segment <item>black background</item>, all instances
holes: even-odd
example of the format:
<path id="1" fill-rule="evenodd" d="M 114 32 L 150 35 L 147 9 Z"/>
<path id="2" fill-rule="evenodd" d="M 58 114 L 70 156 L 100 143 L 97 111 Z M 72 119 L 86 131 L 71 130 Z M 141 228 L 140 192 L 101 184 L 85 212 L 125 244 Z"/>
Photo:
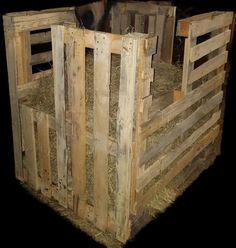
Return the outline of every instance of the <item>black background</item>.
<path id="1" fill-rule="evenodd" d="M 207 245 L 211 247 L 215 245 L 222 247 L 234 247 L 235 223 L 234 203 L 235 193 L 235 176 L 234 172 L 235 160 L 233 155 L 235 138 L 234 123 L 234 110 L 236 94 L 235 88 L 236 62 L 236 48 L 234 43 L 231 51 L 230 60 L 231 70 L 227 87 L 227 96 L 222 148 L 222 154 L 211 167 L 200 176 L 175 203 L 175 204 L 157 219 L 144 228 L 133 241 L 128 243 L 126 247 L 199 247 Z M 61 218 L 48 207 L 39 202 L 21 188 L 14 178 L 14 163 L 12 145 L 10 110 L 5 54 L 4 39 L 1 20 L 0 37 L 1 44 L 0 49 L 0 91 L 1 95 L 0 99 L 1 115 L 0 121 L 1 125 L 0 179 L 1 185 L 0 206 L 4 208 L 0 213 L 1 230 L 0 235 L 0 242 L 7 242 L 2 247 L 8 247 L 14 244 L 25 247 L 65 245 L 65 247 L 103 247 L 92 240 L 85 234 L 75 228 L 68 222 Z M 59 7 L 79 5 L 91 1 L 61 0 L 45 0 L 35 1 L 23 0 L 19 1 L 13 0 L 0 0 L 1 15 L 8 12 L 30 10 L 36 10 Z M 181 9 L 185 10 L 190 8 L 193 14 L 203 12 L 215 10 L 229 10 L 236 11 L 233 0 L 210 1 L 198 0 L 183 1 L 177 0 L 173 2 Z"/>

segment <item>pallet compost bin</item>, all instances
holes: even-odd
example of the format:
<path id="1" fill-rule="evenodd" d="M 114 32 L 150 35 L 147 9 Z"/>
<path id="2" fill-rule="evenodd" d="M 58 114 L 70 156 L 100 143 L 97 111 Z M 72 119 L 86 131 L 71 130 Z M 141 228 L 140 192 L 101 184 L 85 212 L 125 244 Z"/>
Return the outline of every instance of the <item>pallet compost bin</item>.
<path id="1" fill-rule="evenodd" d="M 202 14 L 178 21 L 176 35 L 184 37 L 185 43 L 182 66 L 177 67 L 171 64 L 175 31 L 175 7 L 150 3 L 117 3 L 111 10 L 110 27 L 112 33 L 95 31 L 83 28 L 77 28 L 74 8 L 66 8 L 37 11 L 10 13 L 4 16 L 4 23 L 12 118 L 16 178 L 32 193 L 100 242 L 110 246 L 120 245 L 132 237 L 157 214 L 164 211 L 202 171 L 208 167 L 219 153 L 221 129 L 223 91 L 222 86 L 225 80 L 228 53 L 227 48 L 231 38 L 231 25 L 233 21 L 233 12 L 214 12 Z M 103 10 L 101 3 L 94 3 L 87 6 L 95 16 Z"/>

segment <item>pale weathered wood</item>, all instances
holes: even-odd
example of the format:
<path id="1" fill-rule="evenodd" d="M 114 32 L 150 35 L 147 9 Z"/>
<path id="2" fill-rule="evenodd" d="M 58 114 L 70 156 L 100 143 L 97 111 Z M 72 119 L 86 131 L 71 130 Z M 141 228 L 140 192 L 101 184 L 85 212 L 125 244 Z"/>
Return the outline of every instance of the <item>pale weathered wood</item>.
<path id="1" fill-rule="evenodd" d="M 233 17 L 233 12 L 221 12 L 217 11 L 219 12 L 213 12 L 192 16 L 193 17 L 183 19 L 178 21 L 177 29 L 176 33 L 178 36 L 182 36 L 186 37 L 191 36 L 192 38 L 203 35 L 204 34 L 209 33 L 217 29 L 224 28 L 222 27 L 228 26 L 232 23 Z"/>
<path id="2" fill-rule="evenodd" d="M 28 83 L 26 82 L 31 81 L 32 67 L 31 69 L 30 62 L 31 51 L 30 40 L 30 35 L 28 31 L 24 32 L 15 33 L 16 37 L 16 52 L 17 72 L 17 83 L 18 85 Z"/>
<path id="3" fill-rule="evenodd" d="M 217 106 L 221 103 L 223 96 L 223 92 L 221 91 L 216 95 L 209 100 L 204 104 L 203 104 L 195 111 L 188 117 L 186 119 L 179 123 L 172 129 L 167 133 L 159 138 L 158 143 L 154 144 L 154 146 L 150 148 L 149 149 L 142 157 L 141 162 L 140 160 L 140 165 L 144 164 L 151 159 L 158 155 L 158 153 L 168 145 L 175 141 L 176 139 L 190 128 L 211 111 Z"/>
<path id="4" fill-rule="evenodd" d="M 199 154 L 212 142 L 216 139 L 219 134 L 219 125 L 218 125 L 211 130 L 202 138 L 194 144 L 188 152 L 178 160 L 177 160 L 166 174 L 155 184 L 146 191 L 144 195 L 138 194 L 138 209 L 142 209 L 152 200 L 154 195 L 158 194 L 159 190 L 160 191 L 187 166 L 189 165 L 189 164 L 193 159 L 195 157 Z"/>
<path id="5" fill-rule="evenodd" d="M 64 26 L 52 26 L 52 32 L 53 54 L 53 58 L 54 64 L 53 68 L 54 76 L 54 85 L 55 107 L 55 115 L 57 130 L 56 128 L 57 138 L 57 159 L 58 181 L 58 201 L 62 206 L 67 207 L 67 152 L 65 130 L 65 86 L 64 63 Z"/>
<path id="6" fill-rule="evenodd" d="M 158 15 L 157 13 L 156 17 L 155 30 L 156 28 L 155 32 L 155 36 L 156 34 L 158 37 L 158 42 L 157 55 L 156 55 L 158 59 L 160 59 L 162 54 L 163 39 L 165 27 L 166 16 L 164 15 Z"/>
<path id="7" fill-rule="evenodd" d="M 155 34 L 155 21 L 156 17 L 152 15 L 149 15 L 148 18 L 148 34 L 152 35 L 151 36 Z"/>
<path id="8" fill-rule="evenodd" d="M 30 64 L 33 65 L 45 63 L 53 61 L 52 60 L 52 51 L 46 51 L 48 52 L 37 53 L 31 56 L 31 59 Z"/>
<path id="9" fill-rule="evenodd" d="M 191 73 L 194 69 L 194 62 L 193 64 L 190 60 L 190 52 L 192 47 L 196 45 L 197 39 L 195 38 L 187 38 L 186 40 L 185 38 L 184 56 L 183 66 L 182 83 L 181 90 L 183 95 L 185 95 L 192 90 L 192 88 L 189 84 L 189 78 Z"/>
<path id="10" fill-rule="evenodd" d="M 5 41 L 8 72 L 9 91 L 10 95 L 11 111 L 12 130 L 13 138 L 13 144 L 15 164 L 15 175 L 17 179 L 22 181 L 24 180 L 23 176 L 22 155 L 21 132 L 20 118 L 19 113 L 20 113 L 19 108 L 18 101 L 17 88 L 18 80 L 17 75 L 16 52 L 16 38 L 12 29 L 12 18 L 8 16 L 3 16 L 4 25 Z"/>
<path id="11" fill-rule="evenodd" d="M 47 43 L 51 42 L 51 31 L 45 31 L 47 32 L 43 32 L 32 34 L 30 35 L 30 39 L 31 45 L 41 44 L 43 43 Z"/>
<path id="12" fill-rule="evenodd" d="M 53 74 L 53 70 L 51 69 L 50 69 L 36 73 L 32 74 L 32 81 L 33 81 L 46 77 L 54 75 Z"/>
<path id="13" fill-rule="evenodd" d="M 36 190 L 38 190 L 40 186 L 39 181 L 38 174 L 38 170 L 36 156 L 35 137 L 34 122 L 33 113 L 33 109 L 23 105 L 21 105 L 21 110 L 20 108 L 22 130 L 24 145 L 24 164 L 27 170 L 26 181 L 29 186 Z"/>
<path id="14" fill-rule="evenodd" d="M 121 52 L 121 48 L 122 36 L 123 35 L 106 33 L 106 34 L 109 38 L 111 41 L 111 52 L 115 54 L 120 54 Z M 94 49 L 95 45 L 94 35 L 94 31 L 86 29 L 83 29 L 83 33 L 85 45 L 85 47 Z M 70 33 L 74 33 L 76 39 L 77 36 L 79 38 L 80 33 L 79 29 L 77 29 L 70 27 L 65 27 L 68 32 Z M 67 42 L 67 37 L 65 37 L 65 42 Z M 104 33 L 102 32 L 97 32 L 100 33 Z"/>
<path id="15" fill-rule="evenodd" d="M 135 103 L 135 83 L 137 62 L 138 40 L 128 36 L 125 36 L 122 40 L 121 67 L 120 85 L 119 94 L 119 105 L 117 123 L 117 136 L 118 142 L 117 153 L 117 186 L 116 215 L 117 232 L 116 235 L 117 239 L 124 242 L 129 238 L 130 230 L 130 199 L 131 181 L 132 151 L 133 125 L 133 120 L 135 109 L 134 105 Z"/>
<path id="16" fill-rule="evenodd" d="M 51 178 L 51 173 L 50 154 L 49 135 L 49 131 L 48 116 L 43 113 L 41 115 L 39 112 L 39 116 L 37 124 L 37 136 L 38 156 L 38 168 L 40 172 L 41 184 L 41 193 L 47 197 L 51 198 L 51 187 L 52 183 Z"/>
<path id="17" fill-rule="evenodd" d="M 86 153 L 87 133 L 86 126 L 85 85 L 85 42 L 83 34 L 83 30 L 79 30 L 76 34 L 71 33 L 69 28 L 67 31 L 70 39 L 68 40 L 67 69 L 68 87 L 70 92 L 71 92 L 69 101 L 71 102 L 71 122 L 72 126 L 71 149 L 72 173 L 72 186 L 74 206 L 73 207 L 75 213 L 81 217 L 85 217 L 86 213 L 87 203 L 86 180 Z"/>
<path id="18" fill-rule="evenodd" d="M 75 21 L 75 17 L 73 11 L 64 11 L 66 12 L 44 13 L 36 13 L 32 15 L 18 16 L 11 17 L 13 18 L 13 24 L 15 31 L 19 32 L 28 30 L 26 31 L 41 29 L 50 28 L 51 25 L 59 24 L 64 22 L 65 21 L 73 22 Z"/>
<path id="19" fill-rule="evenodd" d="M 230 40 L 231 32 L 230 30 L 226 30 L 226 31 L 215 36 L 191 48 L 190 53 L 190 61 L 193 62 L 208 54 L 217 49 L 227 44 Z"/>
<path id="20" fill-rule="evenodd" d="M 188 84 L 192 84 L 192 83 L 206 75 L 214 70 L 218 69 L 218 68 L 227 63 L 228 53 L 228 51 L 226 51 L 209 60 L 203 64 L 192 71 L 190 73 L 189 77 Z"/>
<path id="21" fill-rule="evenodd" d="M 173 119 L 179 114 L 195 103 L 215 89 L 219 86 L 223 84 L 225 76 L 225 72 L 221 72 L 221 73 L 217 75 L 199 87 L 192 91 L 187 95 L 183 97 L 178 101 L 172 104 L 166 108 L 161 111 L 157 112 L 152 112 L 151 116 L 151 120 L 147 122 L 142 124 L 142 134 L 141 134 L 143 139 L 150 135 L 162 126 L 163 126 Z"/>
<path id="22" fill-rule="evenodd" d="M 231 23 L 232 25 L 233 17 L 233 12 L 222 12 L 222 14 L 218 15 L 218 14 L 214 16 L 214 14 L 211 18 L 207 18 L 201 21 L 198 21 L 191 23 L 191 36 L 194 37 L 200 36 L 207 33 L 214 31 L 214 30 L 222 28 L 230 25 Z"/>
<path id="23" fill-rule="evenodd" d="M 107 228 L 108 208 L 108 152 L 109 130 L 109 101 L 110 87 L 109 89 L 110 81 L 111 53 L 111 42 L 108 35 L 100 33 L 95 33 L 94 40 L 95 38 L 94 61 L 94 105 L 93 109 L 94 121 L 93 131 L 94 137 L 94 151 L 93 155 L 94 161 L 94 196 L 95 218 L 95 222 L 98 227 L 103 230 Z"/>
<path id="24" fill-rule="evenodd" d="M 189 147 L 194 144 L 199 137 L 203 134 L 219 120 L 221 113 L 219 110 L 216 114 L 215 112 L 212 117 L 205 123 L 186 139 L 179 147 L 163 156 L 163 157 L 156 161 L 151 165 L 145 171 L 139 179 L 138 177 L 138 191 L 142 190 L 152 179 L 156 177 L 170 165 L 175 159 Z"/>

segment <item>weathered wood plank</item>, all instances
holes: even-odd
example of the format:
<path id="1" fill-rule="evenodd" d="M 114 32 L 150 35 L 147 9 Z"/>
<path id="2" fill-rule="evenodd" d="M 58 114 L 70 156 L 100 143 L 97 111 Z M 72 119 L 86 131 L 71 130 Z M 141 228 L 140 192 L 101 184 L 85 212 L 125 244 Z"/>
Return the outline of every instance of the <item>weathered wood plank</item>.
<path id="1" fill-rule="evenodd" d="M 183 95 L 185 95 L 192 90 L 192 88 L 189 84 L 189 78 L 191 73 L 194 69 L 194 62 L 193 64 L 190 60 L 190 52 L 192 47 L 196 45 L 197 39 L 195 38 L 187 38 L 186 40 L 185 38 L 184 56 L 183 68 L 182 81 L 181 90 Z"/>
<path id="2" fill-rule="evenodd" d="M 233 12 L 221 12 L 217 11 L 219 12 L 212 12 L 194 16 L 178 21 L 177 30 L 176 34 L 179 36 L 183 36 L 186 37 L 191 36 L 192 38 L 203 35 L 204 34 L 209 33 L 217 29 L 224 28 L 222 27 L 228 26 L 232 23 L 233 17 Z"/>
<path id="3" fill-rule="evenodd" d="M 42 194 L 50 198 L 51 198 L 51 187 L 52 183 L 51 179 L 51 175 L 50 154 L 50 150 L 49 135 L 49 131 L 48 116 L 43 114 L 39 114 L 39 118 L 37 124 L 37 130 L 38 158 L 38 164 L 40 173 L 41 181 L 41 190 Z"/>
<path id="4" fill-rule="evenodd" d="M 135 32 L 144 33 L 144 24 L 145 20 L 143 15 L 137 14 L 135 14 Z"/>
<path id="5" fill-rule="evenodd" d="M 57 130 L 56 128 L 57 138 L 57 159 L 58 181 L 58 201 L 62 206 L 67 207 L 67 149 L 66 145 L 65 124 L 65 90 L 64 55 L 64 26 L 52 26 L 52 32 L 53 54 L 53 58 L 54 64 L 53 68 L 54 78 L 54 85 L 55 107 L 55 115 Z"/>
<path id="6" fill-rule="evenodd" d="M 45 63 L 53 61 L 52 60 L 52 51 L 48 51 L 46 52 L 38 53 L 31 56 L 31 59 L 30 64 L 33 65 Z"/>
<path id="7" fill-rule="evenodd" d="M 195 46 L 191 48 L 190 53 L 190 61 L 193 62 L 208 54 L 217 49 L 227 44 L 230 40 L 231 32 L 230 30 L 226 30 L 226 31 L 215 36 Z"/>
<path id="8" fill-rule="evenodd" d="M 156 17 L 152 15 L 149 15 L 148 18 L 148 34 L 150 34 L 150 36 L 156 35 L 155 34 L 155 19 Z"/>
<path id="9" fill-rule="evenodd" d="M 157 176 L 164 170 L 182 153 L 188 148 L 194 144 L 199 137 L 203 134 L 219 120 L 221 113 L 219 110 L 216 114 L 215 112 L 212 117 L 205 123 L 192 134 L 176 149 L 175 150 L 168 153 L 160 159 L 156 161 L 147 169 L 145 171 L 142 176 L 141 175 L 138 179 L 138 185 L 137 190 L 139 191 L 143 189 L 151 180 Z"/>
<path id="10" fill-rule="evenodd" d="M 218 15 L 212 15 L 212 17 L 210 18 L 205 19 L 201 21 L 197 21 L 192 23 L 191 26 L 191 36 L 194 37 L 200 36 L 207 33 L 211 32 L 217 29 L 218 29 L 231 25 L 233 20 L 233 12 L 222 12 L 222 14 Z"/>
<path id="11" fill-rule="evenodd" d="M 156 57 L 159 59 L 161 58 L 162 52 L 163 40 L 165 25 L 166 17 L 165 15 L 161 15 L 157 14 L 156 17 L 155 30 L 156 28 L 155 32 L 155 36 L 156 35 L 158 36 L 157 53 Z"/>
<path id="12" fill-rule="evenodd" d="M 158 153 L 168 145 L 175 141 L 176 139 L 190 128 L 211 111 L 217 106 L 221 103 L 223 96 L 223 92 L 221 91 L 216 95 L 209 100 L 204 104 L 202 105 L 188 117 L 180 123 L 176 124 L 174 128 L 172 129 L 166 134 L 160 137 L 157 144 L 156 144 L 145 153 L 142 157 L 140 164 L 141 165 L 145 164 L 148 161 L 158 155 Z"/>
<path id="13" fill-rule="evenodd" d="M 36 73 L 32 74 L 32 81 L 34 81 L 40 79 L 44 77 L 47 77 L 53 75 L 53 70 L 51 69 L 50 69 Z"/>
<path id="14" fill-rule="evenodd" d="M 126 34 L 127 32 L 128 27 L 129 29 L 130 21 L 130 15 L 128 13 L 124 13 L 126 14 L 121 15 L 121 21 L 120 19 L 121 23 L 120 26 L 121 34 Z"/>
<path id="15" fill-rule="evenodd" d="M 119 95 L 119 105 L 117 123 L 117 137 L 118 141 L 117 154 L 117 164 L 118 186 L 116 212 L 116 217 L 117 231 L 116 236 L 118 240 L 125 241 L 128 239 L 130 232 L 130 221 L 129 217 L 130 213 L 130 204 L 131 176 L 132 154 L 133 119 L 135 110 L 134 103 L 135 105 L 135 83 L 137 62 L 138 40 L 127 36 L 122 39 L 121 68 L 120 84 Z"/>
<path id="16" fill-rule="evenodd" d="M 24 180 L 23 175 L 22 157 L 21 130 L 19 111 L 17 88 L 18 80 L 17 75 L 16 52 L 16 38 L 12 30 L 12 18 L 8 16 L 3 16 L 4 27 L 5 39 L 6 52 L 8 72 L 9 91 L 10 95 L 11 111 L 12 128 L 13 140 L 13 144 L 15 164 L 15 174 L 17 179 L 22 181 Z"/>
<path id="17" fill-rule="evenodd" d="M 167 173 L 155 184 L 146 191 L 144 195 L 138 194 L 138 209 L 142 209 L 152 200 L 154 195 L 155 195 L 167 185 L 171 182 L 171 180 L 177 176 L 193 159 L 195 157 L 199 154 L 212 142 L 216 139 L 219 134 L 219 125 L 217 125 L 217 126 L 208 132 L 203 138 L 196 142 L 186 154 L 178 160 L 173 165 Z"/>
<path id="18" fill-rule="evenodd" d="M 116 34 L 111 34 L 106 33 L 111 41 L 111 52 L 115 54 L 120 54 L 121 52 L 122 35 Z M 83 28 L 83 33 L 85 45 L 85 47 L 94 49 L 95 45 L 94 34 L 95 31 L 84 29 Z M 76 39 L 77 36 L 79 40 L 79 29 L 74 28 L 70 27 L 65 27 L 68 32 L 70 33 L 74 33 Z M 67 42 L 67 37 L 65 37 L 65 42 Z M 104 33 L 102 32 L 97 32 L 100 33 Z"/>
<path id="19" fill-rule="evenodd" d="M 41 44 L 51 42 L 51 31 L 46 31 L 48 32 L 43 32 L 32 34 L 30 36 L 30 41 L 31 45 Z"/>
<path id="20" fill-rule="evenodd" d="M 40 184 L 38 174 L 38 170 L 36 156 L 35 137 L 34 122 L 33 113 L 33 109 L 30 108 L 23 105 L 21 105 L 21 112 L 20 110 L 21 116 L 21 120 L 22 130 L 24 145 L 24 153 L 25 151 L 24 158 L 24 163 L 26 167 L 27 173 L 26 177 L 27 176 L 26 180 L 30 187 L 31 187 L 36 190 L 39 190 Z"/>
<path id="21" fill-rule="evenodd" d="M 192 105 L 208 94 L 219 86 L 223 84 L 225 76 L 225 72 L 223 71 L 199 87 L 192 91 L 187 95 L 183 97 L 177 102 L 174 103 L 170 105 L 166 108 L 161 111 L 157 112 L 153 112 L 150 115 L 151 120 L 147 122 L 142 124 L 142 139 L 144 139 L 160 128 L 160 127 L 165 125 L 167 123 L 172 120 L 178 115 Z"/>
<path id="22" fill-rule="evenodd" d="M 13 18 L 13 24 L 15 31 L 19 32 L 23 31 L 27 31 L 48 28 L 52 25 L 63 23 L 65 21 L 73 22 L 75 21 L 75 17 L 73 11 L 67 11 L 63 12 L 64 11 L 57 13 L 58 12 L 52 13 L 36 13 L 32 15 L 18 16 L 11 17 Z"/>
<path id="23" fill-rule="evenodd" d="M 98 227 L 103 230 L 107 228 L 108 208 L 108 152 L 109 130 L 109 99 L 110 87 L 109 89 L 110 81 L 111 53 L 111 42 L 109 38 L 106 34 L 99 33 L 95 33 L 94 38 L 96 42 L 94 52 L 94 106 L 93 110 L 94 116 L 94 124 L 93 128 L 94 140 L 94 194 L 95 222 Z"/>
<path id="24" fill-rule="evenodd" d="M 28 83 L 26 82 L 31 81 L 32 67 L 31 69 L 30 62 L 31 51 L 30 40 L 30 36 L 29 32 L 18 32 L 20 33 L 15 33 L 16 37 L 16 52 L 17 72 L 17 78 L 18 76 L 17 83 L 18 85 Z"/>
<path id="25" fill-rule="evenodd" d="M 192 84 L 192 83 L 206 75 L 216 69 L 217 69 L 227 63 L 228 53 L 228 51 L 226 51 L 209 60 L 203 64 L 192 71 L 190 73 L 189 77 L 188 84 Z"/>
<path id="26" fill-rule="evenodd" d="M 72 126 L 71 149 L 72 173 L 72 186 L 74 206 L 74 212 L 81 217 L 85 217 L 87 207 L 86 176 L 86 152 L 87 134 L 86 125 L 85 88 L 85 43 L 82 29 L 75 35 L 80 35 L 78 40 L 74 41 L 75 37 L 73 33 L 69 33 L 70 37 L 69 43 L 67 44 L 68 48 L 67 63 L 68 87 L 70 92 L 71 92 L 69 101 L 71 102 L 71 120 Z"/>

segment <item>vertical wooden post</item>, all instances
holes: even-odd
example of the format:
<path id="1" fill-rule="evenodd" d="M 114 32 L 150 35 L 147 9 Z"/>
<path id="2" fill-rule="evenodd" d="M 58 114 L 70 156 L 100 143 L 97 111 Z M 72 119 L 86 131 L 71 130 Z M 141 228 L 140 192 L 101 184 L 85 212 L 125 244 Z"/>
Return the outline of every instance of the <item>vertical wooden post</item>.
<path id="1" fill-rule="evenodd" d="M 181 92 L 182 90 L 182 95 L 186 95 L 189 91 L 191 91 L 192 88 L 193 87 L 188 84 L 189 78 L 189 74 L 190 76 L 191 71 L 193 71 L 194 67 L 194 62 L 191 62 L 190 59 L 190 49 L 195 45 L 196 45 L 197 40 L 195 39 L 197 38 L 193 38 L 189 37 L 185 39 L 184 57 L 183 68 L 182 85 Z"/>
<path id="2" fill-rule="evenodd" d="M 73 195 L 73 208 L 75 213 L 81 217 L 85 217 L 86 213 L 87 203 L 86 180 L 86 137 L 87 133 L 86 126 L 86 120 L 85 77 L 85 47 L 83 31 L 79 29 L 77 34 L 71 34 L 70 29 L 66 30 L 68 39 L 67 42 L 68 50 L 67 63 L 69 67 L 67 68 L 68 90 L 70 93 L 71 113 L 72 132 L 71 143 L 71 151 L 72 173 L 72 177 L 73 183 L 72 187 Z"/>
<path id="3" fill-rule="evenodd" d="M 58 198 L 59 202 L 62 206 L 67 207 L 67 152 L 65 130 L 65 88 L 64 65 L 64 26 L 52 26 L 52 31 L 53 55 L 54 66 L 53 67 L 54 77 L 55 113 L 56 124 L 57 142 L 57 158 L 58 180 Z"/>
<path id="4" fill-rule="evenodd" d="M 12 18 L 9 16 L 3 16 L 4 25 L 5 41 L 7 61 L 8 73 L 9 88 L 11 108 L 12 134 L 13 132 L 13 143 L 15 163 L 15 172 L 16 178 L 22 181 L 24 180 L 23 175 L 22 153 L 21 134 L 20 116 L 18 99 L 17 92 L 17 75 L 16 52 L 16 38 L 13 29 Z"/>
<path id="5" fill-rule="evenodd" d="M 121 65 L 120 85 L 119 94 L 119 103 L 117 125 L 117 140 L 118 145 L 117 150 L 117 163 L 118 185 L 116 215 L 117 232 L 115 237 L 124 242 L 129 238 L 131 225 L 130 221 L 131 195 L 131 183 L 134 167 L 136 166 L 136 159 L 134 159 L 135 154 L 134 134 L 133 132 L 135 123 L 133 119 L 138 117 L 134 114 L 138 106 L 140 106 L 141 97 L 141 93 L 135 91 L 140 91 L 140 81 L 142 73 L 137 73 L 137 68 L 142 59 L 140 55 L 141 51 L 140 47 L 143 40 L 143 35 L 130 34 L 122 38 Z"/>
<path id="6" fill-rule="evenodd" d="M 111 61 L 111 41 L 106 34 L 99 33 L 95 33 L 94 64 L 94 107 L 93 111 L 94 115 L 94 126 L 93 131 L 94 137 L 94 200 L 95 220 L 96 224 L 99 228 L 103 230 L 107 228 L 108 206 L 108 152 L 109 130 L 109 93 Z"/>

